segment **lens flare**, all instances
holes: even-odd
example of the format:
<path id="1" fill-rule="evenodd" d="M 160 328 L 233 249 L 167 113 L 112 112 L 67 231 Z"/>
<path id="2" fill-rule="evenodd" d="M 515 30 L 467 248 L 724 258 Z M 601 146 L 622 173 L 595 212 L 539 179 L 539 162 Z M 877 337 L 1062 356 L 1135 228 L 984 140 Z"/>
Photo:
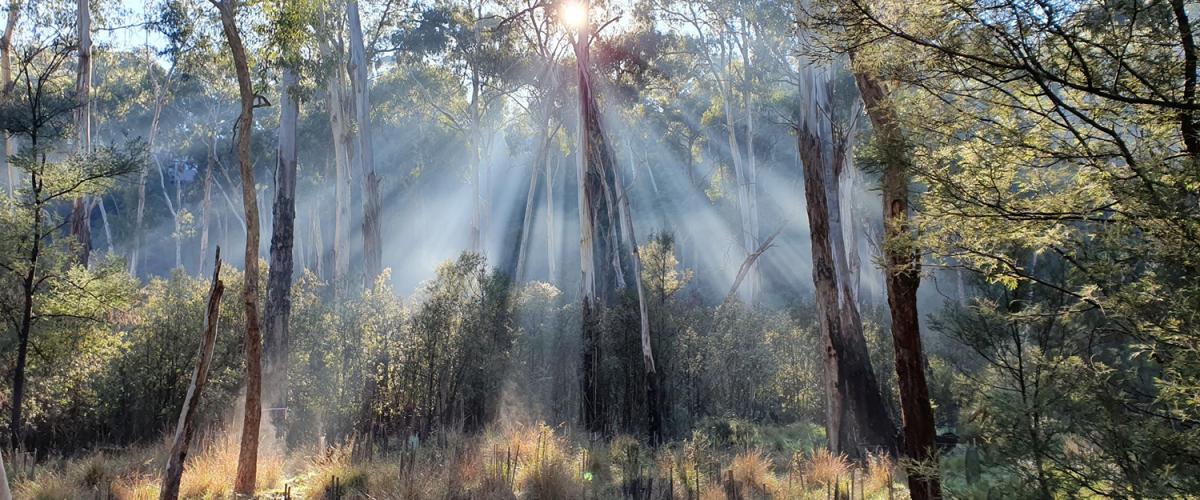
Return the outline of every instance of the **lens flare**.
<path id="1" fill-rule="evenodd" d="M 588 20 L 588 14 L 586 4 L 576 1 L 568 1 L 563 4 L 560 13 L 560 18 L 564 25 L 572 29 L 579 29 L 585 26 Z"/>

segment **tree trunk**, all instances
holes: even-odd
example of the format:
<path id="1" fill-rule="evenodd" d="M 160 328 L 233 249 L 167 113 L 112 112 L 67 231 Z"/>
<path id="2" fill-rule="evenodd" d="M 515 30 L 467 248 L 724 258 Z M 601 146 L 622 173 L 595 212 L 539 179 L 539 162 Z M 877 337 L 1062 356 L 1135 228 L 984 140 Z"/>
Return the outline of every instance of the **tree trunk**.
<path id="1" fill-rule="evenodd" d="M 750 26 L 745 16 L 741 16 L 743 42 L 739 44 L 742 58 L 744 111 L 746 119 L 746 151 L 745 188 L 747 219 L 749 226 L 747 231 L 751 245 L 746 248 L 748 255 L 755 252 L 759 244 L 759 219 L 757 199 L 757 161 L 754 147 L 755 127 L 753 101 L 753 77 L 751 59 L 749 50 L 750 40 Z M 762 286 L 758 271 L 759 267 L 756 258 L 751 261 L 751 267 L 746 271 L 749 280 L 750 304 L 758 304 Z"/>
<path id="2" fill-rule="evenodd" d="M 371 136 L 369 97 L 368 62 L 366 58 L 357 0 L 348 0 L 347 5 L 347 14 L 350 39 L 350 57 L 348 69 L 353 93 L 356 125 L 361 172 L 363 204 L 363 218 L 362 227 L 364 250 L 364 286 L 370 288 L 382 271 L 382 253 L 379 214 L 380 210 L 379 189 L 380 180 L 376 175 Z"/>
<path id="3" fill-rule="evenodd" d="M 41 185 L 34 175 L 31 179 L 32 198 L 34 206 L 30 237 L 32 242 L 29 255 L 29 267 L 22 278 L 21 287 L 23 301 L 21 319 L 18 331 L 18 349 L 16 366 L 14 370 L 11 414 L 10 423 L 10 446 L 15 449 L 22 446 L 22 410 L 25 386 L 25 379 L 31 330 L 32 331 L 34 294 L 37 286 L 35 279 L 41 253 L 42 231 L 42 215 L 45 208 L 41 202 Z"/>
<path id="4" fill-rule="evenodd" d="M 270 410 L 271 420 L 278 435 L 286 436 L 288 381 L 287 377 L 289 345 L 288 323 L 291 309 L 290 295 L 293 271 L 293 250 L 295 219 L 295 198 L 297 175 L 297 152 L 296 137 L 299 106 L 294 92 L 299 83 L 299 76 L 294 68 L 285 64 L 282 74 L 280 100 L 281 109 L 279 127 L 272 233 L 268 274 L 268 291 L 266 308 L 265 369 L 266 402 Z"/>
<path id="5" fill-rule="evenodd" d="M 213 176 L 213 172 L 216 167 L 216 139 L 214 134 L 210 130 L 208 141 L 208 149 L 206 167 L 203 190 L 203 198 L 201 212 L 201 232 L 199 246 L 199 262 L 197 267 L 197 271 L 200 276 L 205 272 L 204 263 L 206 260 L 208 244 L 209 243 L 211 200 Z"/>
<path id="6" fill-rule="evenodd" d="M 220 247 L 216 248 L 213 278 L 204 321 L 202 339 L 198 352 L 198 360 L 181 410 L 160 491 L 160 500 L 173 500 L 178 498 L 181 478 L 187 454 L 194 431 L 194 422 L 200 398 L 206 383 L 216 341 L 220 312 L 220 301 L 224 291 L 224 285 L 220 278 Z"/>
<path id="7" fill-rule="evenodd" d="M 539 132 L 538 150 L 534 165 L 531 166 L 530 180 L 521 225 L 521 231 L 517 256 L 516 270 L 513 277 L 519 283 L 525 280 L 527 255 L 533 223 L 533 217 L 536 198 L 536 191 L 539 172 L 548 169 L 546 167 L 550 142 L 549 122 L 543 122 L 546 128 Z M 547 176 L 547 189 L 549 189 L 548 178 Z"/>
<path id="8" fill-rule="evenodd" d="M 261 343 L 258 310 L 258 282 L 259 218 L 254 176 L 250 154 L 253 110 L 255 98 L 246 54 L 236 23 L 236 0 L 210 0 L 218 7 L 224 33 L 233 57 L 238 83 L 241 109 L 237 124 L 236 147 L 242 181 L 243 205 L 246 225 L 245 272 L 242 297 L 245 307 L 246 394 L 243 425 L 234 491 L 238 494 L 251 495 L 255 488 L 261 414 Z"/>
<path id="9" fill-rule="evenodd" d="M 908 195 L 909 155 L 893 109 L 880 82 L 867 73 L 857 72 L 855 76 L 867 113 L 885 157 L 882 177 L 883 213 L 885 225 L 885 275 L 895 357 L 895 365 L 900 392 L 904 451 L 905 457 L 924 466 L 908 470 L 909 486 L 913 500 L 941 498 L 940 482 L 937 474 L 936 433 L 934 416 L 929 397 L 925 371 L 925 360 L 920 336 L 917 292 L 920 282 L 920 255 L 910 242 Z M 932 475 L 923 473 L 932 470 Z"/>
<path id="10" fill-rule="evenodd" d="M 350 143 L 344 94 L 345 78 L 341 63 L 343 51 L 341 46 L 332 47 L 323 39 L 319 42 L 321 54 L 329 61 L 330 72 L 327 76 L 327 101 L 334 153 L 335 181 L 335 199 L 334 226 L 332 246 L 333 250 L 332 278 L 337 301 L 342 299 L 349 271 L 349 252 L 348 248 L 350 216 L 350 166 L 352 145 Z M 328 10 L 321 10 L 326 25 L 335 30 L 340 30 L 339 24 L 328 17 L 341 14 Z"/>
<path id="11" fill-rule="evenodd" d="M 558 228 L 555 221 L 554 189 L 555 183 L 552 164 L 548 160 L 544 166 L 544 172 L 546 191 L 545 202 L 546 214 L 547 249 L 548 281 L 551 283 L 557 283 L 558 276 L 557 271 L 558 267 L 556 262 L 558 257 L 556 239 Z M 555 164 L 558 164 L 561 157 L 556 156 Z"/>
<path id="12" fill-rule="evenodd" d="M 90 8 L 88 0 L 77 0 L 77 23 L 78 49 L 79 53 L 76 84 L 76 108 L 74 112 L 74 124 L 76 128 L 76 153 L 83 154 L 90 152 L 90 111 L 91 59 L 92 46 L 90 33 L 91 21 Z M 91 233 L 90 222 L 92 205 L 85 195 L 74 200 L 71 218 L 71 233 L 78 245 L 77 261 L 83 266 L 87 266 L 91 247 Z"/>
<path id="13" fill-rule="evenodd" d="M 0 500 L 12 500 L 12 495 L 7 476 L 6 469 L 4 464 L 3 453 L 0 453 Z"/>
<path id="14" fill-rule="evenodd" d="M 134 247 L 130 257 L 130 274 L 136 277 L 140 266 L 141 253 L 144 237 L 143 230 L 146 196 L 146 182 L 148 174 L 148 166 L 144 166 L 139 171 L 138 192 L 138 198 L 135 221 Z M 161 116 L 162 109 L 165 103 L 165 85 L 160 85 L 154 79 L 154 108 L 147 140 L 147 150 L 153 160 L 154 152 Z M 147 64 L 155 64 L 148 60 Z M 149 72 L 153 76 L 153 71 Z"/>
<path id="15" fill-rule="evenodd" d="M 827 433 L 831 452 L 845 454 L 854 459 L 863 459 L 866 452 L 882 450 L 894 454 L 896 447 L 894 426 L 887 414 L 886 407 L 871 366 L 856 307 L 839 278 L 839 261 L 845 257 L 834 252 L 838 249 L 831 240 L 842 236 L 831 227 L 831 209 L 828 198 L 834 162 L 841 161 L 832 140 L 832 129 L 814 102 L 813 108 L 797 128 L 798 147 L 803 166 L 805 190 L 812 246 L 813 273 L 820 327 L 825 346 L 825 371 L 827 395 Z M 827 102 L 825 81 L 815 76 L 814 94 L 811 99 Z"/>
<path id="16" fill-rule="evenodd" d="M 14 85 L 11 70 L 11 55 L 13 35 L 20 16 L 21 4 L 20 0 L 9 0 L 7 18 L 3 35 L 0 39 L 0 81 L 0 88 L 2 88 L 2 99 L 7 101 L 11 95 Z M 7 130 L 1 132 L 3 136 L 3 160 L 7 176 L 7 187 L 10 198 L 16 198 L 17 177 L 9 160 L 14 152 L 11 136 Z"/>

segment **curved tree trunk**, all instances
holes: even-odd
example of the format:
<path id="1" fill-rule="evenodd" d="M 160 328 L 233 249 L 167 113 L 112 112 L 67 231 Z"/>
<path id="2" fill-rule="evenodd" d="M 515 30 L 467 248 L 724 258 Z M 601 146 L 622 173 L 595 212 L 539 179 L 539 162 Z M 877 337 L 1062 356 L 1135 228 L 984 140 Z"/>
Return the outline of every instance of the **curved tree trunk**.
<path id="1" fill-rule="evenodd" d="M 234 492 L 243 495 L 252 495 L 255 489 L 261 415 L 261 340 L 258 310 L 259 250 L 259 218 L 254 176 L 250 154 L 254 102 L 255 98 L 246 53 L 236 23 L 237 0 L 211 0 L 219 10 L 224 34 L 232 54 L 238 82 L 240 101 L 240 112 L 237 123 L 236 146 L 242 183 L 243 204 L 246 226 L 245 271 L 242 297 L 245 308 L 246 394 L 243 423 Z"/>

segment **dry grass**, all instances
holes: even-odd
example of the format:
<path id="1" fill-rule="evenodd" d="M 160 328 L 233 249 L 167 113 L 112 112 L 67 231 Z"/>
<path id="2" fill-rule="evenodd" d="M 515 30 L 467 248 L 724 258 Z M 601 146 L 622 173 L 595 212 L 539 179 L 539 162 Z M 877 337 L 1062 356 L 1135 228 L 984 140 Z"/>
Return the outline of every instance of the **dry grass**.
<path id="1" fill-rule="evenodd" d="M 808 458 L 805 469 L 805 474 L 808 481 L 825 486 L 834 485 L 850 475 L 851 465 L 843 455 L 834 455 L 825 449 L 819 449 Z"/>
<path id="2" fill-rule="evenodd" d="M 773 464 L 770 458 L 758 451 L 740 453 L 734 457 L 727 470 L 728 478 L 734 482 L 733 486 L 740 492 L 764 497 L 773 494 L 778 488 L 779 482 L 773 471 Z"/>
<path id="3" fill-rule="evenodd" d="M 203 444 L 199 453 L 194 454 L 185 467 L 180 486 L 180 496 L 186 498 L 218 498 L 228 496 L 232 493 L 232 480 L 236 475 L 239 450 L 239 436 L 235 433 L 222 433 Z M 260 452 L 258 457 L 256 487 L 258 491 L 274 488 L 279 485 L 283 476 L 283 461 L 277 454 Z"/>
<path id="4" fill-rule="evenodd" d="M 312 449 L 293 450 L 286 469 L 292 473 L 293 497 L 318 499 L 332 496 L 335 478 L 342 498 L 529 500 L 572 498 L 622 498 L 637 490 L 654 498 L 725 499 L 821 499 L 849 481 L 855 465 L 824 450 L 793 456 L 784 474 L 775 471 L 782 458 L 763 451 L 746 451 L 736 455 L 696 440 L 650 450 L 633 437 L 619 437 L 607 442 L 586 443 L 572 440 L 542 424 L 495 429 L 481 435 L 457 437 L 446 446 L 411 449 L 365 461 L 354 461 L 353 444 L 332 447 L 315 456 Z M 157 499 L 164 454 L 160 445 L 99 453 L 68 461 L 59 460 L 38 466 L 35 477 L 16 481 L 14 492 L 19 499 L 50 500 L 100 497 L 126 500 Z M 239 450 L 236 434 L 222 434 L 201 444 L 190 458 L 181 483 L 181 498 L 229 499 Z M 878 498 L 890 487 L 899 496 L 905 489 L 896 483 L 896 464 L 886 456 L 873 456 L 857 471 L 862 480 L 861 495 Z M 260 458 L 258 491 L 262 494 L 280 486 L 285 476 L 284 460 L 277 454 L 263 453 Z"/>
<path id="5" fill-rule="evenodd" d="M 895 470 L 895 463 L 890 457 L 885 454 L 873 454 L 868 457 L 866 473 L 864 477 L 863 484 L 864 493 L 871 494 L 882 490 L 894 484 L 896 479 Z"/>
<path id="6" fill-rule="evenodd" d="M 40 472 L 32 479 L 20 482 L 13 487 L 14 498 L 23 498 L 31 500 L 68 500 L 76 498 L 78 494 L 85 494 L 80 490 L 67 478 L 61 474 L 53 472 Z"/>

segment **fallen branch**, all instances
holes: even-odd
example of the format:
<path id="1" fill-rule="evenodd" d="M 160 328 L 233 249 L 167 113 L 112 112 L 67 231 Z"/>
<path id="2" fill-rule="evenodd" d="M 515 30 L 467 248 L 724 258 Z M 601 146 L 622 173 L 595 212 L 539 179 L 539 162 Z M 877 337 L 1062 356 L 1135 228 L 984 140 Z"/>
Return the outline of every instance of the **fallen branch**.
<path id="1" fill-rule="evenodd" d="M 773 241 L 781 232 L 786 227 L 787 221 L 785 220 L 769 237 L 764 240 L 757 250 L 747 256 L 740 268 L 729 292 L 723 302 L 728 304 L 736 294 L 742 282 L 757 259 L 772 245 Z"/>

